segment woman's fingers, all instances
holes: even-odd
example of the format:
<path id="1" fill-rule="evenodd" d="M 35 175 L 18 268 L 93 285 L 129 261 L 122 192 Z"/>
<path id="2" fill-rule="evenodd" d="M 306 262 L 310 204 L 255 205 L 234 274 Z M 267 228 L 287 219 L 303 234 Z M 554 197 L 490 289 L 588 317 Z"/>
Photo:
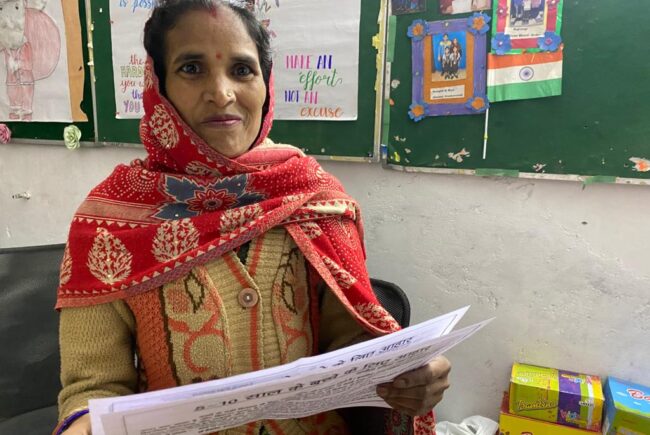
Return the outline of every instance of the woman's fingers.
<path id="1" fill-rule="evenodd" d="M 378 386 L 377 394 L 385 400 L 391 407 L 412 416 L 425 414 L 441 401 L 445 390 L 449 388 L 448 375 L 451 369 L 451 364 L 445 357 L 438 357 L 425 366 L 399 376 L 391 383 Z"/>
<path id="2" fill-rule="evenodd" d="M 405 388 L 422 385 L 428 385 L 432 383 L 437 379 L 447 377 L 451 369 L 451 365 L 448 359 L 442 356 L 436 358 L 426 365 L 418 369 L 403 374 L 397 377 L 392 383 L 395 388 Z"/>

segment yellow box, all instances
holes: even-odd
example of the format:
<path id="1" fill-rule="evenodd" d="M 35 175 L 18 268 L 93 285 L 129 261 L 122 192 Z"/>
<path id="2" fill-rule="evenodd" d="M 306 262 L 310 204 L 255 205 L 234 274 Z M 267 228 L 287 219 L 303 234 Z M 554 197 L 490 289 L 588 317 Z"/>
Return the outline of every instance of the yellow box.
<path id="1" fill-rule="evenodd" d="M 550 422 L 591 431 L 600 431 L 601 427 L 604 404 L 604 397 L 601 379 L 597 376 L 583 374 L 550 368 L 515 363 L 512 368 L 509 396 L 509 413 L 523 417 Z"/>
<path id="2" fill-rule="evenodd" d="M 594 435 L 595 432 L 570 427 L 548 422 L 536 420 L 511 414 L 508 411 L 509 401 L 507 392 L 502 403 L 499 424 L 499 434 L 502 435 Z"/>

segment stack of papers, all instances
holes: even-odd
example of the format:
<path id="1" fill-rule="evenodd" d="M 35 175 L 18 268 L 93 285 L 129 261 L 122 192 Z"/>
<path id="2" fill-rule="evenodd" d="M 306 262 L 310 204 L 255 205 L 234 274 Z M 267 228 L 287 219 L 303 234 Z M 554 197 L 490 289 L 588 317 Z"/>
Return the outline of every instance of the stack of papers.
<path id="1" fill-rule="evenodd" d="M 160 435 L 205 434 L 238 426 L 257 420 L 298 418 L 340 408 L 363 406 L 390 407 L 376 393 L 376 386 L 391 381 L 401 374 L 421 367 L 472 335 L 494 319 L 484 321 L 452 332 L 454 327 L 470 307 L 460 309 L 391 334 L 321 355 L 303 358 L 281 366 L 218 380 L 152 392 L 114 398 L 89 400 L 93 435 Z"/>

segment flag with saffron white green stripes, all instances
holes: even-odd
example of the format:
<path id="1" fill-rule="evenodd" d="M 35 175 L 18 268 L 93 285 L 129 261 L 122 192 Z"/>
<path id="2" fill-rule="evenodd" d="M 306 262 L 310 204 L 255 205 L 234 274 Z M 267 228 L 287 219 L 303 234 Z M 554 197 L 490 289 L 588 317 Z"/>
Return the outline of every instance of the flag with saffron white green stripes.
<path id="1" fill-rule="evenodd" d="M 563 53 L 561 49 L 555 52 L 548 52 L 528 53 L 509 55 L 502 55 L 488 54 L 488 98 L 491 103 L 511 100 L 530 99 L 562 95 L 562 75 Z"/>

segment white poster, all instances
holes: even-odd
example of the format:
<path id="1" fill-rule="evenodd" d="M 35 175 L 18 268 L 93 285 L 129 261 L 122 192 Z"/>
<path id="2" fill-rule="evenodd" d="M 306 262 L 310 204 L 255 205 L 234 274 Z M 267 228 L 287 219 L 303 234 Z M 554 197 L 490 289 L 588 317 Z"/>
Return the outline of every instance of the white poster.
<path id="1" fill-rule="evenodd" d="M 72 122 L 66 40 L 66 28 L 61 0 L 0 0 L 0 121 L 19 122 L 41 121 Z"/>
<path id="2" fill-rule="evenodd" d="M 143 45 L 143 32 L 145 23 L 149 17 L 155 2 L 151 0 L 110 0 L 111 37 L 112 43 L 112 56 L 116 109 L 116 119 L 141 118 L 144 114 L 144 108 L 142 102 L 142 98 L 144 83 L 144 70 L 146 59 L 146 52 Z"/>
<path id="3" fill-rule="evenodd" d="M 257 17 L 267 28 L 271 36 L 274 57 L 276 120 L 357 120 L 360 8 L 360 0 L 256 0 L 254 8 Z"/>

